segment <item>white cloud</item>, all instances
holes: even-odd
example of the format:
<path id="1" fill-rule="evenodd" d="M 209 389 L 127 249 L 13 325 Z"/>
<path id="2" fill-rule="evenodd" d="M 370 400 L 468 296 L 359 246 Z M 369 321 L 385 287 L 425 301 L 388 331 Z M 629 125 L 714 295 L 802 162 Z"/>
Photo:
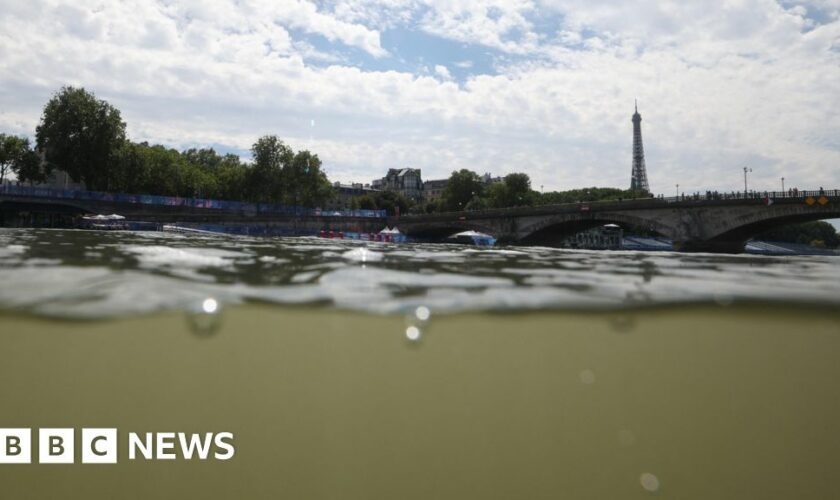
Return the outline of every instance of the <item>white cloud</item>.
<path id="1" fill-rule="evenodd" d="M 261 134 L 276 133 L 296 147 L 309 147 L 309 135 L 335 181 L 370 181 L 388 168 L 409 165 L 422 168 L 425 177 L 441 177 L 460 167 L 500 174 L 524 170 L 547 189 L 629 184 L 632 101 L 639 98 L 650 180 L 655 191 L 670 194 L 678 182 L 684 191 L 739 188 L 741 166 L 752 165 L 754 185 L 772 189 L 783 175 L 788 186 L 840 186 L 840 118 L 834 110 L 840 109 L 840 26 L 833 1 L 781 5 L 768 0 L 692 4 L 646 0 L 632 6 L 593 0 L 488 2 L 415 0 L 324 2 L 320 5 L 299 1 L 58 2 L 1 2 L 0 37 L 0 132 L 32 131 L 50 94 L 65 84 L 82 85 L 121 108 L 133 139 L 165 142 L 173 146 L 215 144 L 245 150 Z M 371 69 L 342 48 L 354 47 L 376 58 L 380 68 L 392 61 L 379 35 L 382 30 L 421 29 L 441 37 L 488 48 L 501 58 L 492 74 L 480 74 L 479 64 L 454 53 L 451 61 L 425 60 L 432 73 Z M 470 68 L 475 75 L 456 84 L 448 68 Z M 546 30 L 540 19 L 562 19 Z M 325 46 L 305 33 L 333 42 Z M 824 14 L 818 21 L 811 13 L 815 8 Z"/>
<path id="2" fill-rule="evenodd" d="M 434 68 L 435 73 L 439 76 L 444 80 L 450 80 L 453 78 L 452 77 L 447 67 L 442 65 L 436 65 Z"/>
<path id="3" fill-rule="evenodd" d="M 538 38 L 534 31 L 531 23 L 526 16 L 534 10 L 533 2 L 526 0 L 485 1 L 465 0 L 427 0 L 425 3 L 428 9 L 420 22 L 422 29 L 429 33 L 465 43 L 478 44 L 513 53 L 525 53 L 533 51 L 538 43 Z"/>

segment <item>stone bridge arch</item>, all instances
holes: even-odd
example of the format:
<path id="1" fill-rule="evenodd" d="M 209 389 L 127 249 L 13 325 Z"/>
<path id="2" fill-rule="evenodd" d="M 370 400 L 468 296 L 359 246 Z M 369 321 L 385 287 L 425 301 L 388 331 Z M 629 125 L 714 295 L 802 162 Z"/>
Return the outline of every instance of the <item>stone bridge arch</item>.
<path id="1" fill-rule="evenodd" d="M 574 233 L 607 224 L 613 224 L 643 228 L 653 231 L 665 237 L 673 239 L 677 232 L 673 227 L 659 220 L 630 212 L 623 213 L 611 212 L 595 212 L 593 213 L 569 213 L 537 218 L 532 221 L 521 221 L 517 233 L 517 241 L 525 244 L 543 242 L 558 242 Z"/>
<path id="2" fill-rule="evenodd" d="M 721 249 L 731 245 L 737 251 L 742 250 L 746 242 L 757 235 L 769 230 L 787 225 L 836 218 L 840 218 L 840 205 L 833 204 L 817 208 L 798 204 L 796 205 L 781 205 L 777 208 L 769 207 L 765 210 L 757 211 L 741 214 L 737 217 L 725 219 L 729 224 L 722 224 L 705 235 L 706 244 L 716 249 Z"/>
<path id="3" fill-rule="evenodd" d="M 450 220 L 434 222 L 401 224 L 396 222 L 396 226 L 402 233 L 412 237 L 423 240 L 440 241 L 453 234 L 470 230 L 488 234 L 498 239 L 505 239 L 505 233 L 498 225 L 490 224 L 486 221 L 482 220 L 466 220 Z"/>

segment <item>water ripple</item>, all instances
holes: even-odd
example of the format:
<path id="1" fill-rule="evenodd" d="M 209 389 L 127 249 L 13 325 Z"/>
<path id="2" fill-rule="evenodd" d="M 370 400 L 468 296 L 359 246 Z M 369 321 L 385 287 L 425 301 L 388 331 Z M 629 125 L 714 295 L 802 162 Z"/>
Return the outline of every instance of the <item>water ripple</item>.
<path id="1" fill-rule="evenodd" d="M 256 301 L 283 304 L 326 304 L 347 309 L 381 313 L 402 313 L 426 306 L 436 313 L 472 310 L 516 310 L 632 307 L 704 301 L 725 306 L 738 301 L 800 302 L 836 305 L 840 300 L 840 259 L 829 257 L 775 257 L 740 255 L 578 251 L 540 247 L 512 247 L 484 249 L 446 245 L 401 245 L 308 238 L 268 238 L 160 233 L 102 232 L 23 229 L 0 229 L 0 309 L 19 310 L 54 316 L 101 317 L 174 309 L 188 310 L 209 296 L 223 304 Z"/>

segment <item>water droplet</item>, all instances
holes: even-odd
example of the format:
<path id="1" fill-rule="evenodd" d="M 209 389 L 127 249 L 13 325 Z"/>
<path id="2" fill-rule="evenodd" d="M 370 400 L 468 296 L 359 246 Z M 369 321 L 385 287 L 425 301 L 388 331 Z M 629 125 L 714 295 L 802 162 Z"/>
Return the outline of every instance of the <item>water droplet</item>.
<path id="1" fill-rule="evenodd" d="M 415 309 L 414 314 L 417 320 L 421 322 L 427 322 L 430 318 L 431 312 L 429 308 L 425 306 L 420 306 Z"/>
<path id="2" fill-rule="evenodd" d="M 406 328 L 405 333 L 407 339 L 412 342 L 417 342 L 421 339 L 422 335 L 422 331 L 416 326 L 410 326 Z"/>
<path id="3" fill-rule="evenodd" d="M 221 324 L 221 306 L 216 299 L 211 297 L 205 299 L 195 306 L 188 314 L 188 321 L 192 332 L 198 336 L 206 337 L 215 334 Z"/>
<path id="4" fill-rule="evenodd" d="M 204 313 L 209 314 L 216 314 L 218 307 L 218 303 L 215 299 L 211 298 L 206 298 L 202 303 L 202 309 Z"/>
<path id="5" fill-rule="evenodd" d="M 646 490 L 650 492 L 654 492 L 658 491 L 660 487 L 660 483 L 658 478 L 654 474 L 648 473 L 643 473 L 640 477 L 640 483 L 642 487 Z"/>
<path id="6" fill-rule="evenodd" d="M 406 315 L 406 327 L 405 334 L 407 339 L 412 342 L 418 342 L 421 338 L 423 334 L 423 331 L 430 321 L 431 315 L 430 309 L 426 306 L 421 305 L 409 311 Z"/>
<path id="7" fill-rule="evenodd" d="M 579 374 L 579 376 L 581 383 L 589 385 L 593 384 L 595 381 L 595 375 L 593 371 L 589 369 L 583 369 Z"/>

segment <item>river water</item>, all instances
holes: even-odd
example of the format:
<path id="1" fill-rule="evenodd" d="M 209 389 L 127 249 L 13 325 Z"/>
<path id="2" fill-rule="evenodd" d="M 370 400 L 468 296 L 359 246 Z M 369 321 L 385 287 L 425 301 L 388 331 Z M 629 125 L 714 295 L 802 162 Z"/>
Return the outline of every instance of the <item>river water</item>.
<path id="1" fill-rule="evenodd" d="M 484 249 L 447 245 L 397 245 L 308 238 L 256 238 L 203 234 L 23 229 L 0 229 L 0 402 L 0 427 L 118 427 L 121 431 L 234 432 L 237 456 L 227 462 L 178 459 L 171 462 L 129 460 L 123 445 L 118 466 L 103 469 L 88 465 L 1 467 L 0 482 L 11 497 L 50 497 L 77 490 L 83 498 L 203 497 L 208 498 L 610 498 L 828 498 L 834 495 L 840 436 L 840 313 L 840 258 L 589 251 L 514 247 Z"/>

